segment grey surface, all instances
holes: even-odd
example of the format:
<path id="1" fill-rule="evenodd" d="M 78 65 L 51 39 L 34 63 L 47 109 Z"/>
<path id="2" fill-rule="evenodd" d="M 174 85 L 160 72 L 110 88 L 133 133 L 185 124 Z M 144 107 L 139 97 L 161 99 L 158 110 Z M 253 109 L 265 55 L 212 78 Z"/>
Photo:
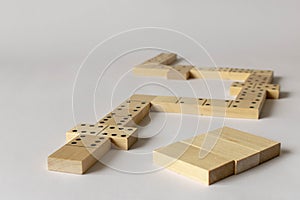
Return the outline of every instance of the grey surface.
<path id="1" fill-rule="evenodd" d="M 299 98 L 300 24 L 299 1 L 173 1 L 88 1 L 84 2 L 66 1 L 30 1 L 1 1 L 0 12 L 0 85 L 1 97 L 0 104 L 1 134 L 0 157 L 0 199 L 81 199 L 85 198 L 120 199 L 260 199 L 266 198 L 279 199 L 299 199 L 299 140 Z M 109 62 L 124 52 L 137 48 L 148 47 L 162 48 L 179 53 L 196 65 L 213 65 L 205 53 L 192 42 L 183 36 L 165 30 L 147 29 L 134 31 L 129 34 L 124 34 L 99 47 L 89 58 L 80 72 L 75 86 L 73 104 L 72 108 L 72 92 L 78 70 L 85 57 L 96 45 L 114 34 L 137 27 L 154 27 L 174 29 L 191 36 L 205 47 L 217 65 L 243 67 L 261 69 L 273 69 L 282 89 L 282 98 L 278 100 L 268 100 L 263 110 L 262 120 L 244 120 L 201 117 L 157 114 L 151 113 L 152 122 L 140 130 L 141 139 L 129 153 L 112 151 L 103 160 L 109 167 L 97 163 L 85 176 L 49 172 L 46 168 L 46 157 L 64 143 L 64 132 L 78 122 L 93 122 L 130 95 L 140 85 L 148 83 L 149 85 L 138 90 L 150 94 L 170 94 L 169 88 L 177 95 L 227 98 L 230 82 L 225 82 L 225 91 L 220 81 L 190 81 L 191 86 L 185 83 L 160 79 L 135 77 L 130 72 L 132 66 L 157 53 L 156 50 L 135 51 L 120 58 L 109 67 L 97 85 L 97 80 Z M 220 126 L 224 123 L 229 126 L 260 135 L 282 142 L 282 156 L 237 176 L 233 176 L 208 187 L 165 170 L 150 172 L 158 168 L 151 163 L 151 151 L 155 148 Z"/>

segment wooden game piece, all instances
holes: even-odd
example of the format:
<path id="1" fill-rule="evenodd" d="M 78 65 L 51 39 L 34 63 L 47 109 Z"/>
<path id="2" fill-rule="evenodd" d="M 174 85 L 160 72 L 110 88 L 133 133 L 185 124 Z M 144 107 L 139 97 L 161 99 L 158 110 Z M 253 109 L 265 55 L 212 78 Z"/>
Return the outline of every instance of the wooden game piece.
<path id="1" fill-rule="evenodd" d="M 67 143 L 69 141 L 80 134 L 85 134 L 96 135 L 106 128 L 108 126 L 104 124 L 100 125 L 102 124 L 95 125 L 91 124 L 82 123 L 78 125 L 71 129 L 66 132 L 66 139 Z"/>
<path id="2" fill-rule="evenodd" d="M 178 97 L 172 96 L 158 96 L 152 100 L 151 103 L 151 111 L 161 112 L 165 112 L 178 113 L 180 112 L 180 105 L 178 104 L 177 103 L 179 99 Z"/>
<path id="3" fill-rule="evenodd" d="M 167 77 L 167 75 L 171 68 L 170 66 L 160 64 L 152 63 L 148 63 L 150 64 L 145 64 L 137 66 L 133 68 L 133 72 L 135 75 L 144 76 L 154 76 L 163 77 Z"/>
<path id="4" fill-rule="evenodd" d="M 246 80 L 245 82 L 249 83 L 250 82 L 260 84 L 264 84 L 271 83 L 272 81 L 272 77 L 269 75 L 253 74 L 251 74 Z"/>
<path id="5" fill-rule="evenodd" d="M 235 162 L 235 174 L 237 174 L 256 166 L 260 163 L 259 151 L 251 149 L 229 141 L 221 139 L 221 138 L 210 136 L 210 134 L 202 134 L 197 136 L 183 141 L 185 143 L 195 146 L 195 147 L 204 149 L 222 157 L 228 159 L 233 159 Z"/>
<path id="6" fill-rule="evenodd" d="M 231 96 L 235 96 L 239 94 L 243 88 L 247 88 L 252 89 L 250 88 L 255 88 L 256 84 L 257 83 L 250 83 L 252 82 L 248 83 L 238 82 L 233 82 L 230 87 L 230 94 Z"/>
<path id="7" fill-rule="evenodd" d="M 156 164 L 167 168 L 180 174 L 201 182 L 207 185 L 213 184 L 213 183 L 231 175 L 234 174 L 234 163 L 233 159 L 224 158 L 212 152 L 207 152 L 204 150 L 181 142 L 177 142 L 162 148 L 156 149 L 153 153 L 153 160 Z M 200 157 L 200 150 L 208 154 L 203 158 Z"/>
<path id="8" fill-rule="evenodd" d="M 171 64 L 177 60 L 177 55 L 173 53 L 162 53 L 148 60 L 141 64 L 146 64 L 153 63 L 167 65 Z"/>
<path id="9" fill-rule="evenodd" d="M 109 113 L 97 122 L 97 125 L 110 125 L 127 126 L 131 126 L 136 123 L 134 123 L 131 117 L 127 116 L 116 116 L 115 114 L 111 113 Z"/>
<path id="10" fill-rule="evenodd" d="M 232 80 L 239 80 L 243 81 L 247 79 L 251 74 L 254 71 L 250 69 L 233 68 L 232 68 L 231 69 L 229 73 L 229 79 Z"/>
<path id="11" fill-rule="evenodd" d="M 212 136 L 220 137 L 221 138 L 238 144 L 246 147 L 260 152 L 260 163 L 264 162 L 280 155 L 280 143 L 278 142 L 273 141 L 269 139 L 255 135 L 225 126 L 225 127 L 219 129 L 209 133 Z"/>
<path id="12" fill-rule="evenodd" d="M 205 79 L 227 79 L 229 78 L 229 74 L 230 68 L 215 68 L 213 67 L 209 68 L 205 68 L 195 67 L 190 70 L 190 75 L 192 78 Z"/>
<path id="13" fill-rule="evenodd" d="M 223 116 L 227 116 L 226 112 L 227 112 L 228 107 L 231 105 L 232 101 L 233 100 L 229 100 L 213 99 L 207 99 L 204 104 L 200 107 L 200 112 L 202 115 L 211 116 L 217 116 L 221 117 Z"/>
<path id="14" fill-rule="evenodd" d="M 187 80 L 188 79 L 190 75 L 190 70 L 194 67 L 192 66 L 184 65 L 180 65 L 178 66 L 174 66 L 168 71 L 167 75 L 167 79 L 183 80 Z"/>
<path id="15" fill-rule="evenodd" d="M 111 145 L 110 140 L 104 137 L 100 137 L 92 136 L 96 139 L 86 145 L 90 147 L 86 147 L 78 144 L 76 139 L 80 139 L 79 137 L 75 138 L 73 143 L 67 144 L 62 147 L 48 157 L 48 170 L 55 171 L 71 173 L 80 174 L 84 173 L 91 167 L 110 149 Z"/>
<path id="16" fill-rule="evenodd" d="M 268 76 L 271 80 L 272 81 L 274 76 L 274 72 L 271 70 L 253 70 L 252 73 L 254 75 L 261 75 Z"/>
<path id="17" fill-rule="evenodd" d="M 179 104 L 180 108 L 180 113 L 187 114 L 192 114 L 201 115 L 201 111 L 200 109 L 202 105 L 206 102 L 206 99 L 200 98 L 196 98 L 182 97 L 178 100 L 177 104 Z"/>
<path id="18" fill-rule="evenodd" d="M 266 98 L 266 91 L 262 89 L 248 88 L 243 88 L 240 93 L 236 96 L 236 100 L 239 101 L 247 100 L 250 101 L 264 102 Z"/>
<path id="19" fill-rule="evenodd" d="M 112 111 L 111 114 L 115 116 L 124 117 L 126 117 L 131 118 L 129 119 L 137 124 L 141 122 L 144 118 L 145 116 L 149 114 L 150 110 L 150 103 L 146 103 L 138 102 L 139 103 L 133 102 L 127 103 L 128 101 L 124 103 L 123 103 Z"/>
<path id="20" fill-rule="evenodd" d="M 112 140 L 111 141 L 114 145 L 114 147 L 120 149 L 124 150 L 128 150 L 137 140 L 137 132 L 136 134 L 137 128 L 131 127 L 126 127 L 114 126 L 110 125 L 103 131 L 99 134 L 99 136 L 108 137 Z"/>
<path id="21" fill-rule="evenodd" d="M 135 94 L 133 95 L 128 99 L 132 101 L 137 101 L 150 102 L 156 97 L 158 96 L 150 95 L 139 94 Z"/>
<path id="22" fill-rule="evenodd" d="M 266 94 L 268 99 L 278 99 L 279 97 L 280 92 L 280 88 L 278 84 L 262 84 L 260 83 L 255 86 L 255 89 L 259 89 L 259 90 L 261 89 L 266 90 Z"/>
<path id="23" fill-rule="evenodd" d="M 227 109 L 226 116 L 232 118 L 236 118 L 255 119 L 259 119 L 261 109 L 262 109 L 264 102 L 260 101 L 246 100 L 234 100 L 231 105 Z"/>

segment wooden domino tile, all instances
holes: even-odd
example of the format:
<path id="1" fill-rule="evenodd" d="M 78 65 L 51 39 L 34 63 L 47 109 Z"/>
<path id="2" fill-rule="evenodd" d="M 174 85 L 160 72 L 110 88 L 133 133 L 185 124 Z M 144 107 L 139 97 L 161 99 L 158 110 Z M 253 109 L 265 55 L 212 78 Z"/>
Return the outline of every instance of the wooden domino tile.
<path id="1" fill-rule="evenodd" d="M 151 102 L 154 98 L 158 97 L 153 95 L 137 94 L 133 94 L 129 99 L 129 100 L 134 101 L 149 102 Z"/>
<path id="2" fill-rule="evenodd" d="M 151 103 L 151 111 L 162 112 L 179 113 L 180 111 L 180 105 L 178 104 L 177 103 L 179 99 L 178 97 L 172 96 L 158 96 L 152 100 Z"/>
<path id="3" fill-rule="evenodd" d="M 207 99 L 204 104 L 200 107 L 200 111 L 201 115 L 210 116 L 218 116 L 223 117 L 227 116 L 227 110 L 230 105 L 231 105 L 232 101 L 233 100 L 229 100 L 213 99 Z"/>
<path id="4" fill-rule="evenodd" d="M 206 99 L 202 98 L 196 98 L 182 97 L 178 100 L 177 104 L 179 104 L 180 108 L 180 113 L 185 114 L 190 114 L 201 115 L 201 107 L 206 101 Z"/>
<path id="5" fill-rule="evenodd" d="M 183 141 L 184 142 L 198 148 L 201 148 L 216 154 L 228 159 L 233 159 L 235 163 L 235 166 L 234 173 L 237 174 L 256 166 L 259 165 L 260 161 L 259 151 L 255 150 L 249 148 L 236 143 L 232 143 L 232 142 L 226 140 L 220 139 L 209 134 L 202 134 L 197 136 Z"/>
<path id="6" fill-rule="evenodd" d="M 79 174 L 83 174 L 91 167 L 111 148 L 111 144 L 110 139 L 104 137 L 90 136 L 77 136 L 68 143 L 56 151 L 48 157 L 48 170 L 55 171 L 70 173 Z M 88 137 L 87 141 L 83 138 Z M 84 142 L 81 141 L 84 140 Z"/>
<path id="7" fill-rule="evenodd" d="M 125 106 L 129 106 L 128 103 L 123 103 L 112 111 L 111 113 L 113 116 L 122 117 L 127 117 L 131 120 L 138 124 L 138 123 L 142 121 L 145 116 L 149 114 L 150 108 L 150 104 L 148 103 L 145 104 L 139 103 L 134 107 L 127 107 Z M 136 104 L 135 102 L 134 104 Z"/>
<path id="8" fill-rule="evenodd" d="M 234 161 L 231 159 L 224 158 L 216 154 L 211 152 L 207 152 L 207 156 L 204 158 L 199 158 L 200 151 L 206 151 L 204 150 L 181 142 L 177 142 L 166 147 L 160 148 L 153 152 L 153 162 L 158 165 L 159 165 L 183 175 L 208 185 L 227 177 L 234 173 Z"/>
<path id="9" fill-rule="evenodd" d="M 162 53 L 144 62 L 143 64 L 155 63 L 159 64 L 163 64 L 167 65 L 171 64 L 176 61 L 177 57 L 177 55 L 173 53 Z"/>
<path id="10" fill-rule="evenodd" d="M 190 76 L 190 70 L 194 67 L 192 66 L 181 65 L 179 66 L 175 66 L 170 69 L 167 74 L 167 79 L 172 79 L 183 80 L 187 80 Z"/>
<path id="11" fill-rule="evenodd" d="M 148 60 L 137 66 L 133 68 L 133 73 L 137 75 L 148 76 L 161 76 L 166 77 L 171 68 L 171 67 L 167 66 L 177 60 L 177 55 L 172 53 L 162 53 L 157 56 Z"/>
<path id="12" fill-rule="evenodd" d="M 247 83 L 237 82 L 233 82 L 230 87 L 230 95 L 232 96 L 236 96 L 240 93 L 243 88 L 247 88 L 252 89 L 250 88 L 255 88 L 256 84 L 257 83 Z"/>
<path id="13" fill-rule="evenodd" d="M 148 63 L 150 64 L 145 64 L 137 66 L 133 69 L 133 73 L 136 75 L 145 76 L 156 76 L 167 77 L 169 70 L 170 72 L 171 67 L 170 67 L 166 65 L 159 64 L 153 63 Z"/>
<path id="14" fill-rule="evenodd" d="M 280 148 L 281 144 L 278 142 L 259 136 L 248 133 L 235 129 L 228 127 L 224 127 L 209 133 L 212 136 L 220 137 L 221 138 L 244 146 L 248 148 L 256 150 L 260 152 L 260 163 L 262 163 L 280 155 Z"/>
<path id="15" fill-rule="evenodd" d="M 180 174 L 199 181 L 205 184 L 209 185 L 229 176 L 234 174 L 238 174 L 244 171 L 254 167 L 262 163 L 280 155 L 280 143 L 258 136 L 227 127 L 223 127 L 223 128 L 212 131 L 208 133 L 199 135 L 192 138 L 171 144 L 167 146 L 156 149 L 153 153 L 153 161 L 157 164 Z"/>
<path id="16" fill-rule="evenodd" d="M 137 140 L 137 136 L 136 134 L 137 128 L 131 127 L 123 127 L 110 125 L 99 134 L 99 136 L 108 137 L 112 140 L 111 141 L 114 145 L 114 147 L 119 148 L 117 149 L 128 150 Z"/>
<path id="17" fill-rule="evenodd" d="M 267 98 L 270 99 L 277 99 L 279 98 L 280 90 L 280 86 L 277 84 L 266 84 L 258 83 L 260 84 L 256 84 L 255 89 L 257 89 L 262 90 L 260 89 L 266 90 L 267 94 Z"/>
<path id="18" fill-rule="evenodd" d="M 98 134 L 108 126 L 104 124 L 96 124 L 98 125 L 82 123 L 78 125 L 71 129 L 66 132 L 66 139 L 67 143 L 69 141 L 80 134 L 98 135 L 96 134 Z"/>

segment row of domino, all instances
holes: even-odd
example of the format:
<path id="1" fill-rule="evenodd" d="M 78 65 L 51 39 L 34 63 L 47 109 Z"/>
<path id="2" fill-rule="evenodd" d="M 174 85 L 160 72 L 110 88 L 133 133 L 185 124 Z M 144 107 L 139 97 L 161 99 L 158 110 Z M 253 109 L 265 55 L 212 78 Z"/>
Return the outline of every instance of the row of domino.
<path id="1" fill-rule="evenodd" d="M 134 67 L 133 70 L 134 74 L 141 76 L 161 76 L 165 77 L 169 79 L 183 79 L 185 80 L 191 78 L 202 79 L 200 78 L 211 79 L 238 80 L 242 82 L 236 82 L 232 83 L 230 90 L 231 95 L 238 95 L 242 88 L 249 88 L 257 90 L 266 90 L 268 98 L 275 99 L 279 98 L 279 84 L 272 84 L 273 78 L 273 71 L 269 70 L 256 70 L 252 69 L 232 68 L 201 68 L 192 66 L 184 65 L 179 65 L 175 66 L 169 65 L 175 62 L 177 58 L 176 54 L 170 53 L 161 53 L 155 57 L 146 61 L 139 65 Z"/>
<path id="2" fill-rule="evenodd" d="M 162 147 L 154 151 L 153 156 L 153 160 L 156 164 L 203 183 L 209 185 L 218 181 L 231 175 L 238 174 L 280 155 L 280 143 L 258 136 L 227 127 L 224 127 L 205 134 L 198 135 L 192 138 L 171 144 L 165 147 Z"/>
<path id="3" fill-rule="evenodd" d="M 237 101 L 227 100 L 204 99 L 184 97 L 162 96 L 135 94 L 122 103 L 111 112 L 106 115 L 95 124 L 80 124 L 66 132 L 66 144 L 48 158 L 48 166 L 49 170 L 82 174 L 86 171 L 110 149 L 112 143 L 115 148 L 127 150 L 137 141 L 136 126 L 148 115 L 150 111 L 205 115 L 223 116 L 251 118 L 256 118 L 261 108 L 260 101 L 257 101 L 255 105 L 251 104 L 247 105 L 237 103 Z M 251 109 L 248 105 L 253 105 Z M 262 99 L 266 97 L 264 95 Z"/>

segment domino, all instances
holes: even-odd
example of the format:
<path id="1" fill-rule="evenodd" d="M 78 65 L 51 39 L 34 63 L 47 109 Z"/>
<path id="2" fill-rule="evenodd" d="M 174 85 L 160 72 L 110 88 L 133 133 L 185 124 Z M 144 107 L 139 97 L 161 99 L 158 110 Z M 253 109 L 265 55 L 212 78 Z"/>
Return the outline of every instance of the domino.
<path id="1" fill-rule="evenodd" d="M 199 158 L 200 151 L 206 151 L 195 147 L 181 142 L 178 142 L 159 149 L 158 149 L 153 152 L 153 162 L 158 165 L 162 166 L 176 172 L 180 174 L 201 182 L 207 185 L 212 184 L 222 179 L 234 174 L 234 161 L 231 159 L 227 159 L 217 155 L 211 152 L 206 152 L 209 154 L 204 158 Z"/>
<path id="2" fill-rule="evenodd" d="M 201 98 L 196 98 L 182 97 L 178 100 L 177 104 L 179 104 L 180 108 L 180 113 L 185 114 L 190 114 L 201 115 L 201 106 L 205 103 L 207 99 Z"/>
<path id="3" fill-rule="evenodd" d="M 147 64 L 152 63 L 168 65 L 171 64 L 176 61 L 177 57 L 177 55 L 173 53 L 162 53 L 148 60 L 141 64 Z"/>
<path id="4" fill-rule="evenodd" d="M 152 100 L 151 103 L 151 111 L 162 112 L 179 113 L 180 111 L 180 105 L 178 104 L 177 103 L 179 99 L 178 97 L 172 96 L 158 96 Z"/>
<path id="5" fill-rule="evenodd" d="M 80 134 L 83 134 L 96 135 L 106 128 L 108 126 L 104 124 L 103 125 L 99 124 L 97 125 L 82 123 L 78 125 L 71 129 L 66 132 L 66 139 L 67 143 L 69 141 Z"/>
<path id="6" fill-rule="evenodd" d="M 240 93 L 236 96 L 236 100 L 240 101 L 245 100 L 261 102 L 264 102 L 266 98 L 266 91 L 261 89 L 249 88 L 243 88 Z"/>
<path id="7" fill-rule="evenodd" d="M 129 119 L 137 124 L 142 121 L 145 116 L 149 114 L 150 108 L 150 104 L 143 104 L 139 103 L 134 107 L 125 107 L 130 105 L 127 104 L 129 103 L 123 103 L 112 111 L 111 113 L 113 116 L 124 117 L 128 117 Z"/>
<path id="8" fill-rule="evenodd" d="M 136 94 L 135 94 L 133 95 L 129 98 L 129 100 L 134 101 L 150 102 L 155 98 L 158 96 L 152 95 Z"/>
<path id="9" fill-rule="evenodd" d="M 65 172 L 66 173 L 83 174 L 91 167 L 111 148 L 111 144 L 109 139 L 104 137 L 90 136 L 88 140 L 82 139 L 88 136 L 78 136 L 52 154 L 48 158 L 48 170 L 53 171 Z M 81 141 L 84 140 L 84 142 Z"/>
<path id="10" fill-rule="evenodd" d="M 181 65 L 179 66 L 175 66 L 170 69 L 167 74 L 167 79 L 183 80 L 187 80 L 190 76 L 190 70 L 194 67 L 192 66 Z"/>
<path id="11" fill-rule="evenodd" d="M 159 64 L 153 63 L 149 63 L 145 64 L 137 66 L 133 69 L 133 73 L 136 75 L 143 76 L 154 76 L 167 77 L 168 73 L 172 68 L 166 65 Z"/>
<path id="12" fill-rule="evenodd" d="M 230 105 L 231 105 L 232 101 L 233 100 L 229 100 L 211 99 L 207 99 L 204 104 L 200 107 L 200 111 L 201 115 L 210 116 L 217 116 L 222 117 L 227 116 L 227 110 Z"/>
<path id="13" fill-rule="evenodd" d="M 280 147 L 282 145 L 278 142 L 262 137 L 248 133 L 235 129 L 226 126 L 218 130 L 211 132 L 210 135 L 213 136 L 221 137 L 221 138 L 241 145 L 251 149 L 256 150 L 260 152 L 260 163 L 262 163 L 267 161 L 280 155 Z M 217 134 L 220 133 L 222 134 Z"/>
<path id="14" fill-rule="evenodd" d="M 248 100 L 234 100 L 228 108 L 226 113 L 227 117 L 234 118 L 238 118 L 255 119 L 259 119 L 260 113 L 261 110 L 263 106 L 263 102 Z"/>
<path id="15" fill-rule="evenodd" d="M 235 163 L 234 173 L 237 174 L 247 170 L 260 164 L 260 152 L 238 144 L 212 136 L 211 137 L 209 133 L 207 134 L 202 134 L 192 138 L 183 141 L 183 142 L 196 147 L 201 148 L 223 157 L 227 159 L 233 159 Z"/>
<path id="16" fill-rule="evenodd" d="M 246 82 L 258 83 L 263 84 L 271 83 L 272 81 L 272 77 L 268 75 L 255 74 L 251 74 L 246 80 Z"/>
<path id="17" fill-rule="evenodd" d="M 266 90 L 267 98 L 270 99 L 277 99 L 279 98 L 280 90 L 280 86 L 277 84 L 266 84 L 258 83 L 260 84 L 256 84 L 255 89 L 262 90 L 260 89 Z"/>
<path id="18" fill-rule="evenodd" d="M 185 176 L 201 182 L 207 185 L 210 185 L 231 175 L 236 175 L 243 172 L 280 155 L 280 143 L 258 136 L 227 127 L 223 127 L 204 134 L 198 135 L 192 138 L 177 142 L 158 149 L 154 150 L 153 155 L 153 162 L 158 165 Z"/>
<path id="19" fill-rule="evenodd" d="M 114 144 L 114 147 L 118 149 L 127 150 L 137 141 L 137 132 L 136 134 L 137 128 L 131 127 L 123 127 L 110 125 L 99 134 L 100 135 L 104 137 L 109 137 L 111 140 L 112 144 Z"/>
<path id="20" fill-rule="evenodd" d="M 248 88 L 250 89 L 255 88 L 256 84 L 257 83 L 253 83 L 249 82 L 251 83 L 234 82 L 233 82 L 230 87 L 230 91 L 229 91 L 231 96 L 236 96 L 240 93 L 243 88 Z"/>

